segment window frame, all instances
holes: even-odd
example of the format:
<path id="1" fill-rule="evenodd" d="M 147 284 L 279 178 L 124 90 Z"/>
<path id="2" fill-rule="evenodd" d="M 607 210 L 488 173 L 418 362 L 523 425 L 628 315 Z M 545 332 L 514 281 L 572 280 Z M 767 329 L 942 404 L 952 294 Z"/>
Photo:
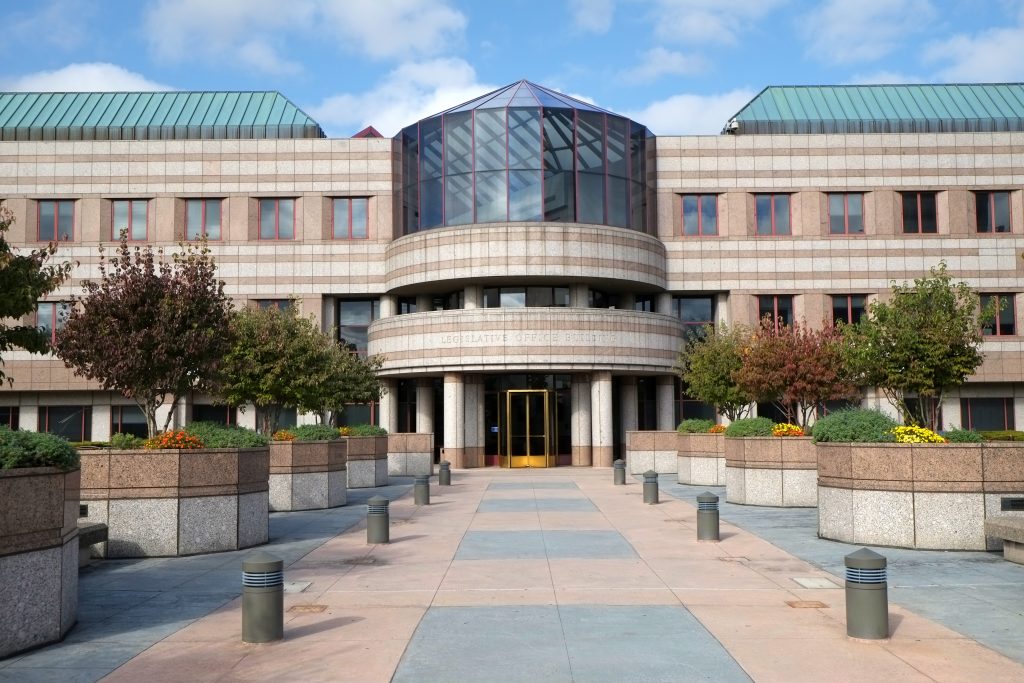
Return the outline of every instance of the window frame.
<path id="1" fill-rule="evenodd" d="M 791 319 L 783 324 L 787 326 L 792 326 L 796 316 L 795 305 L 795 297 L 791 294 L 758 294 L 758 325 L 760 325 L 764 317 L 761 314 L 761 299 L 764 297 L 772 297 L 773 317 L 772 315 L 774 329 L 777 333 L 780 327 L 779 322 L 779 301 L 780 297 L 785 297 L 789 299 L 789 307 Z"/>
<path id="2" fill-rule="evenodd" d="M 36 200 L 36 223 L 37 241 L 50 243 L 55 242 L 74 242 L 75 238 L 75 226 L 77 210 L 77 201 L 73 199 L 44 199 L 40 200 Z M 53 214 L 54 218 L 53 229 L 54 235 L 53 239 L 44 239 L 41 234 L 42 226 L 41 214 L 43 205 L 51 202 L 54 206 Z M 70 231 L 66 239 L 62 239 L 59 230 L 60 214 L 59 205 L 63 203 L 70 203 L 71 207 L 71 220 Z"/>
<path id="3" fill-rule="evenodd" d="M 978 294 L 980 307 L 984 308 L 987 302 L 986 299 L 994 298 L 996 306 L 996 314 L 992 324 L 992 333 L 985 333 L 986 326 L 982 324 L 982 333 L 983 337 L 1004 337 L 1017 336 L 1017 329 L 1015 305 L 1015 293 L 1009 292 L 981 292 Z M 1001 328 L 1000 313 L 1002 312 L 1001 305 L 1001 300 L 1007 300 L 1007 309 L 1011 315 L 1011 319 L 1012 331 L 1008 333 L 1002 333 Z"/>
<path id="4" fill-rule="evenodd" d="M 65 307 L 66 310 L 70 310 L 70 302 L 64 301 L 40 301 L 36 303 L 36 308 L 34 314 L 34 327 L 38 329 L 43 328 L 39 321 L 39 313 L 40 307 L 44 306 L 51 307 L 53 324 L 49 331 L 49 343 L 52 345 L 56 344 L 56 336 L 58 331 L 63 328 L 63 323 L 67 321 L 67 316 L 63 317 L 63 322 L 60 317 L 60 307 Z"/>
<path id="5" fill-rule="evenodd" d="M 116 404 L 111 406 L 110 428 L 110 434 L 121 433 L 132 433 L 130 432 L 124 432 L 124 410 L 133 408 L 141 410 L 137 405 L 133 404 L 128 405 L 122 404 Z M 147 432 L 144 434 L 133 434 L 142 438 L 148 437 L 148 426 L 145 421 L 145 415 L 143 412 L 143 420 L 142 424 Z"/>
<path id="6" fill-rule="evenodd" d="M 352 197 L 331 197 L 331 239 L 336 240 L 369 240 L 369 197 L 361 196 L 354 196 Z M 358 236 L 353 235 L 354 219 L 353 204 L 356 200 L 364 203 L 363 215 L 366 223 L 362 226 L 364 235 Z M 348 206 L 348 217 L 347 234 L 339 234 L 336 221 L 337 211 L 337 202 L 346 202 Z"/>
<path id="7" fill-rule="evenodd" d="M 961 425 L 963 429 L 974 429 L 971 402 L 977 400 L 1003 400 L 1004 430 L 1013 430 L 1016 428 L 1015 421 L 1014 399 L 1010 397 L 961 397 L 960 401 L 961 409 Z"/>
<path id="8" fill-rule="evenodd" d="M 828 235 L 867 235 L 866 229 L 865 192 L 826 192 L 826 214 L 828 218 Z M 858 195 L 861 199 L 861 230 L 858 232 L 850 232 L 849 220 L 850 218 L 849 201 L 850 195 Z M 843 196 L 843 232 L 833 232 L 832 225 L 831 198 L 834 196 Z"/>
<path id="9" fill-rule="evenodd" d="M 294 241 L 296 237 L 297 214 L 296 213 L 297 203 L 295 197 L 260 197 L 258 200 L 257 223 L 258 221 L 257 231 L 258 241 Z M 288 201 L 292 202 L 292 214 L 291 237 L 281 237 L 280 205 L 282 201 Z M 270 237 L 263 237 L 263 226 L 262 222 L 263 216 L 263 202 L 274 202 L 274 236 Z"/>
<path id="10" fill-rule="evenodd" d="M 0 420 L 0 426 L 15 430 L 19 429 L 20 419 L 20 406 L 16 405 L 4 405 L 0 407 L 0 411 L 6 412 L 6 419 Z"/>
<path id="11" fill-rule="evenodd" d="M 977 190 L 973 192 L 975 199 L 975 210 L 976 234 L 987 234 L 991 235 L 1002 234 L 1013 234 L 1013 223 L 1012 190 Z M 1003 231 L 997 231 L 995 228 L 995 196 L 998 194 L 1005 194 L 1007 198 L 1007 229 Z M 983 194 L 987 197 L 989 206 L 988 211 L 989 223 L 983 231 L 978 219 L 980 218 L 978 210 L 979 200 Z"/>
<path id="12" fill-rule="evenodd" d="M 112 241 L 120 241 L 120 229 L 126 229 L 127 240 L 134 242 L 143 242 L 148 241 L 149 236 L 148 234 L 150 199 L 131 198 L 133 199 L 116 199 L 110 200 L 110 233 Z M 145 235 L 141 238 L 133 237 L 134 209 L 135 202 L 145 202 Z M 117 205 L 122 203 L 127 204 L 128 225 L 120 228 L 116 224 L 115 214 Z"/>
<path id="13" fill-rule="evenodd" d="M 868 303 L 868 294 L 831 294 L 830 297 L 832 304 L 832 325 L 836 326 L 841 322 L 847 325 L 855 324 L 860 321 L 853 321 L 853 304 L 852 299 L 855 297 L 863 297 L 864 301 L 862 309 L 861 318 L 867 315 Z M 846 298 L 846 316 L 845 320 L 840 321 L 835 318 L 836 302 L 837 298 Z"/>
<path id="14" fill-rule="evenodd" d="M 719 221 L 720 217 L 719 206 L 719 194 L 713 193 L 686 193 L 680 195 L 681 220 L 680 227 L 680 236 L 693 238 L 700 237 L 717 237 L 720 235 L 719 230 Z M 685 206 L 687 198 L 695 198 L 697 201 L 697 232 L 693 234 L 686 233 L 686 211 Z M 713 198 L 715 211 L 715 223 L 713 232 L 705 232 L 703 224 L 703 200 L 706 198 Z"/>
<path id="15" fill-rule="evenodd" d="M 79 441 L 90 441 L 92 433 L 92 405 L 39 405 L 37 413 L 37 431 L 54 434 L 50 430 L 50 410 L 56 408 L 76 408 L 80 410 L 81 414 L 81 428 Z"/>
<path id="16" fill-rule="evenodd" d="M 910 191 L 900 191 L 901 203 L 901 208 L 902 234 L 911 235 L 924 235 L 939 234 L 938 209 L 938 191 L 922 191 L 912 190 Z M 935 204 L 935 229 L 932 231 L 925 231 L 923 223 L 923 211 L 922 196 L 927 195 L 931 196 Z M 913 195 L 916 205 L 917 224 L 918 229 L 914 231 L 907 230 L 905 208 L 908 195 Z"/>
<path id="17" fill-rule="evenodd" d="M 198 241 L 204 238 L 208 241 L 222 241 L 224 229 L 223 220 L 223 206 L 224 198 L 193 198 L 185 198 L 185 231 L 184 235 L 186 241 Z M 206 221 L 208 204 L 212 202 L 220 202 L 218 221 L 218 237 L 210 237 L 207 231 Z M 189 204 L 193 202 L 200 202 L 202 207 L 198 237 L 189 237 L 190 228 L 189 221 Z"/>
<path id="18" fill-rule="evenodd" d="M 789 193 L 754 193 L 754 237 L 767 237 L 792 236 L 793 232 L 792 227 L 793 223 L 792 216 L 792 195 Z M 770 212 L 771 233 L 763 233 L 759 231 L 758 212 L 758 197 L 768 197 L 770 204 Z M 775 206 L 776 198 L 782 196 L 786 197 L 788 206 L 786 232 L 779 232 L 776 223 L 776 215 Z"/>

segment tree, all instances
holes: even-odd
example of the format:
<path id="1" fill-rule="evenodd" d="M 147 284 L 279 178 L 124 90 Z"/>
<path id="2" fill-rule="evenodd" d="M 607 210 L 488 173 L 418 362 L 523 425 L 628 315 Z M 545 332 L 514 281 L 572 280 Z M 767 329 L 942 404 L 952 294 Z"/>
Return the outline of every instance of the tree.
<path id="1" fill-rule="evenodd" d="M 854 398 L 859 392 L 857 386 L 849 377 L 844 364 L 845 337 L 834 326 L 824 323 L 820 329 L 809 328 L 806 324 L 789 326 L 766 318 L 744 351 L 742 366 L 735 374 L 735 379 L 742 390 L 759 402 L 772 402 L 785 414 L 788 422 L 806 427 L 818 405 L 827 401 Z"/>
<path id="2" fill-rule="evenodd" d="M 311 319 L 297 316 L 292 308 L 282 311 L 272 308 L 263 310 L 243 310 L 235 313 L 231 323 L 234 344 L 225 357 L 219 380 L 218 395 L 222 401 L 237 405 L 251 403 L 261 410 L 260 432 L 270 435 L 276 430 L 282 408 L 291 407 L 303 412 L 314 412 L 323 421 L 328 411 L 341 411 L 346 404 L 376 400 L 380 397 L 381 387 L 374 374 L 381 362 L 377 359 L 365 360 L 352 355 L 330 336 L 322 332 Z"/>
<path id="3" fill-rule="evenodd" d="M 35 327 L 17 324 L 5 324 L 3 320 L 17 320 L 35 312 L 38 300 L 61 285 L 70 274 L 72 264 L 46 265 L 47 260 L 56 253 L 57 245 L 53 243 L 23 255 L 16 253 L 6 240 L 5 235 L 14 221 L 13 214 L 5 207 L 0 207 L 0 291 L 3 295 L 0 299 L 0 354 L 17 347 L 33 353 L 46 353 L 49 349 L 49 335 Z M 6 380 L 10 385 L 14 380 L 3 372 L 3 360 L 0 356 L 0 383 Z"/>
<path id="4" fill-rule="evenodd" d="M 718 411 L 732 421 L 744 416 L 752 398 L 737 384 L 734 375 L 743 366 L 742 353 L 749 342 L 750 332 L 742 328 L 729 328 L 723 323 L 714 328 L 705 325 L 701 334 L 686 340 L 681 348 L 677 364 L 677 372 L 686 387 L 687 394 L 697 400 L 714 405 Z"/>
<path id="5" fill-rule="evenodd" d="M 57 337 L 57 354 L 80 376 L 99 381 L 104 389 L 118 392 L 135 401 L 145 414 L 150 437 L 169 427 L 173 411 L 169 412 L 160 430 L 155 413 L 169 398 L 172 406 L 190 391 L 209 391 L 220 361 L 231 345 L 227 331 L 232 306 L 223 291 L 224 283 L 215 278 L 215 264 L 205 243 L 186 245 L 167 262 L 162 249 L 130 247 L 124 233 L 113 257 L 107 257 L 100 247 L 100 280 L 83 282 L 84 296 L 75 300 L 69 318 Z"/>
<path id="6" fill-rule="evenodd" d="M 855 325 L 844 328 L 849 340 L 846 361 L 861 385 L 879 387 L 907 425 L 921 421 L 932 430 L 938 428 L 939 408 L 947 391 L 964 383 L 983 361 L 981 322 L 994 314 L 993 310 L 979 311 L 979 298 L 965 282 L 953 283 L 943 262 L 926 277 L 915 279 L 914 285 L 893 283 L 889 302 L 872 302 L 867 317 Z"/>

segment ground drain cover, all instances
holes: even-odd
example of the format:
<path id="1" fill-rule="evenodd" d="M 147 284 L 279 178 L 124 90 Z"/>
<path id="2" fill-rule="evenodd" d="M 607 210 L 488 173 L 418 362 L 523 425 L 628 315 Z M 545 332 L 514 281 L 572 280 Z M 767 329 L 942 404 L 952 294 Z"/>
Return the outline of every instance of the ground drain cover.
<path id="1" fill-rule="evenodd" d="M 804 588 L 815 589 L 837 589 L 841 587 L 827 578 L 819 577 L 806 577 L 794 578 L 792 580 Z"/>
<path id="2" fill-rule="evenodd" d="M 821 601 L 803 600 L 797 600 L 793 601 L 786 601 L 787 605 L 793 608 L 801 609 L 816 608 L 826 608 L 829 606 Z"/>
<path id="3" fill-rule="evenodd" d="M 327 609 L 327 605 L 315 604 L 301 604 L 292 606 L 288 610 L 288 612 L 295 613 L 322 613 Z"/>

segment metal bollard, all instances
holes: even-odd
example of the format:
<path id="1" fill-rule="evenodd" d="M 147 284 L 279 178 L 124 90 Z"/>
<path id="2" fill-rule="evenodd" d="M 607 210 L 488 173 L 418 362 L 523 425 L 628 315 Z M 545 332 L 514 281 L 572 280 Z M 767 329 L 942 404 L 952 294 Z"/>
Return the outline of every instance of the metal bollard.
<path id="1" fill-rule="evenodd" d="M 697 496 L 698 507 L 697 518 L 697 540 L 706 541 L 720 541 L 719 516 L 719 497 L 707 491 Z"/>
<path id="2" fill-rule="evenodd" d="M 414 482 L 414 503 L 417 505 L 430 505 L 429 475 L 416 475 Z"/>
<path id="3" fill-rule="evenodd" d="M 379 496 L 373 496 L 367 502 L 367 544 L 384 544 L 389 543 L 389 499 Z"/>
<path id="4" fill-rule="evenodd" d="M 658 474 L 652 470 L 648 470 L 643 475 L 643 502 L 647 504 L 658 504 L 659 500 L 658 481 Z"/>
<path id="5" fill-rule="evenodd" d="M 243 597 L 242 608 L 242 641 L 248 643 L 263 643 L 282 639 L 284 619 L 283 596 L 283 561 L 264 551 L 258 551 L 244 558 L 242 565 Z"/>
<path id="6" fill-rule="evenodd" d="M 885 557 L 866 548 L 863 548 L 845 556 L 846 575 L 845 592 L 846 602 L 847 634 L 851 637 L 865 639 L 885 639 L 889 637 L 887 590 L 887 561 Z"/>
<path id="7" fill-rule="evenodd" d="M 451 463 L 446 460 L 442 460 L 439 465 L 438 482 L 439 486 L 451 486 L 451 468 L 450 470 Z"/>
<path id="8" fill-rule="evenodd" d="M 613 463 L 613 485 L 625 485 L 625 461 L 621 459 L 616 459 Z"/>

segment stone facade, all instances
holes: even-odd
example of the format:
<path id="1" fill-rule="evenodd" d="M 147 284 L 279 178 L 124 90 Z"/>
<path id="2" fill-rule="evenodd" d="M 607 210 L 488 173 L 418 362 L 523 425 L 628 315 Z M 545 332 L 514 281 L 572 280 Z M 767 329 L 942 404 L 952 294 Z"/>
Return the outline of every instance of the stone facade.
<path id="1" fill-rule="evenodd" d="M 345 505 L 347 501 L 347 472 L 346 467 L 347 441 L 342 439 L 327 441 L 275 441 L 270 444 L 269 511 L 289 511 L 332 508 Z"/>
<path id="2" fill-rule="evenodd" d="M 728 502 L 741 504 L 780 507 L 813 507 L 817 505 L 817 468 L 815 448 L 809 437 L 744 437 L 746 438 L 724 438 L 725 473 L 726 477 L 726 498 Z"/>
<path id="3" fill-rule="evenodd" d="M 389 475 L 399 476 L 433 475 L 434 434 L 430 433 L 402 433 L 388 435 L 387 459 Z"/>
<path id="4" fill-rule="evenodd" d="M 719 486 L 726 486 L 725 437 L 721 434 L 682 434 L 678 435 L 677 479 L 679 483 L 692 485 Z"/>
<path id="5" fill-rule="evenodd" d="M 347 488 L 368 488 L 388 485 L 388 436 L 370 436 L 368 437 L 346 437 L 347 445 Z"/>

